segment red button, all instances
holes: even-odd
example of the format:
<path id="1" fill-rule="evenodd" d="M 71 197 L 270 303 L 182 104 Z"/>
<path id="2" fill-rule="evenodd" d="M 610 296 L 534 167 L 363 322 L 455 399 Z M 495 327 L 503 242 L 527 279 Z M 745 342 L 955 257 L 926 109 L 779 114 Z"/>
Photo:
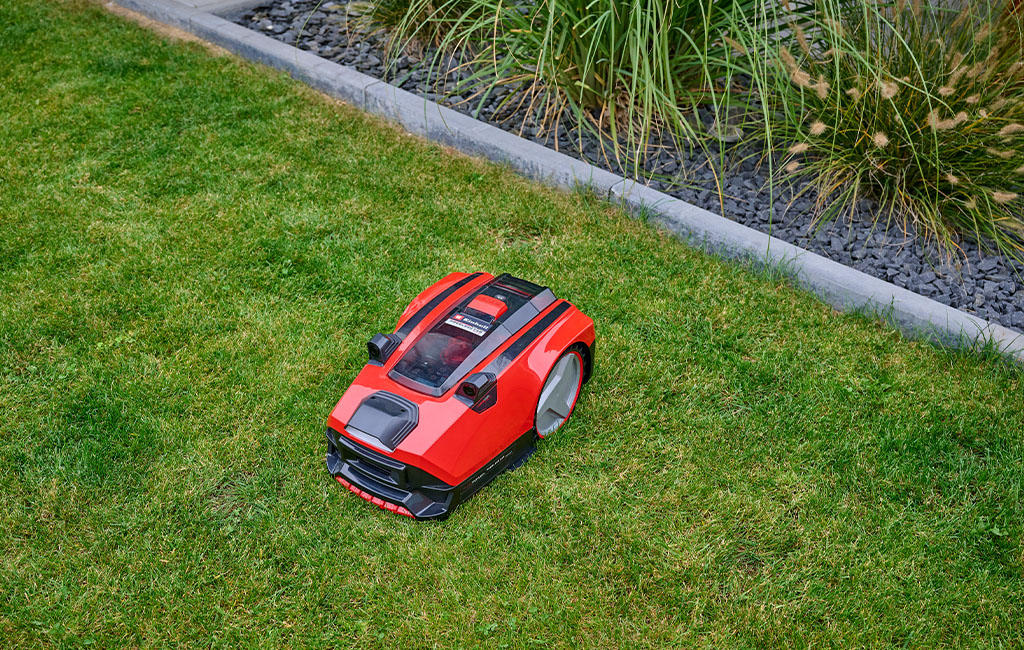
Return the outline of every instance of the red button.
<path id="1" fill-rule="evenodd" d="M 468 304 L 468 307 L 489 315 L 494 318 L 500 317 L 508 308 L 506 304 L 500 300 L 491 296 L 483 295 L 479 295 Z"/>

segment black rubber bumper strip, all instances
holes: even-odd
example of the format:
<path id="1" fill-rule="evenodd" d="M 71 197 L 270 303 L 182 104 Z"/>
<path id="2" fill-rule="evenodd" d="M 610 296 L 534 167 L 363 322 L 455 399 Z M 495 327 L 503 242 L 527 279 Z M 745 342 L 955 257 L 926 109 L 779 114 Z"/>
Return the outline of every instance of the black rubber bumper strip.
<path id="1" fill-rule="evenodd" d="M 479 271 L 457 282 L 436 296 L 408 319 L 396 332 L 403 337 L 407 336 L 424 318 L 446 299 L 459 289 L 482 275 Z"/>

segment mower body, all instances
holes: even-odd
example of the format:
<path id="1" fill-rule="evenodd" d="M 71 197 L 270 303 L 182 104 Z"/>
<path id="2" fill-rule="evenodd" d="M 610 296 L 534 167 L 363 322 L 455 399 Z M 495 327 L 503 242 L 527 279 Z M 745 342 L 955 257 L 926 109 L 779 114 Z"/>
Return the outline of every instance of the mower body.
<path id="1" fill-rule="evenodd" d="M 595 335 L 594 322 L 567 301 L 558 300 L 551 290 L 508 275 L 452 273 L 423 292 L 403 311 L 394 333 L 375 335 L 368 344 L 368 361 L 332 411 L 327 422 L 327 470 L 350 491 L 387 510 L 417 519 L 441 519 L 504 470 L 517 467 L 534 451 L 538 437 L 535 420 L 542 389 L 554 365 L 570 348 L 582 361 L 581 386 L 592 374 Z"/>

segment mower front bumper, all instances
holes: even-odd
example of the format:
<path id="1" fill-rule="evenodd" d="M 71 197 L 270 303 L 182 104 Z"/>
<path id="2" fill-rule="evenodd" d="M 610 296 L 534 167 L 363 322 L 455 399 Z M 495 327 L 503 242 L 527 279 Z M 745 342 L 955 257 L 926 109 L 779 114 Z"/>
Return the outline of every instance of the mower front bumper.
<path id="1" fill-rule="evenodd" d="M 353 441 L 328 426 L 326 434 L 327 440 L 326 462 L 329 473 L 354 493 L 382 508 L 417 519 L 445 519 L 449 514 L 458 490 L 421 470 L 398 461 Z"/>
<path id="2" fill-rule="evenodd" d="M 459 505 L 505 470 L 518 468 L 535 449 L 536 432 L 531 429 L 483 467 L 459 485 L 451 486 L 422 470 L 384 455 L 352 440 L 328 426 L 326 433 L 327 443 L 326 465 L 331 475 L 351 491 L 381 508 L 419 520 L 444 519 Z"/>

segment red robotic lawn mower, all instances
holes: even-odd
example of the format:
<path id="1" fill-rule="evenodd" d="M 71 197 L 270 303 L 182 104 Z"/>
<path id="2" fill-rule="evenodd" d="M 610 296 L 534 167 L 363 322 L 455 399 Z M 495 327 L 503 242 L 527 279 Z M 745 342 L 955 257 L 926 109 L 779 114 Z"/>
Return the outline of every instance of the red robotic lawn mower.
<path id="1" fill-rule="evenodd" d="M 404 311 L 393 334 L 377 334 L 367 343 L 369 360 L 328 417 L 326 462 L 329 472 L 349 490 L 384 509 L 417 519 L 442 519 L 504 470 L 517 468 L 534 452 L 536 440 L 555 433 L 571 416 L 582 387 L 592 375 L 595 337 L 594 322 L 567 301 L 557 299 L 550 289 L 507 275 L 452 273 L 420 294 Z"/>

